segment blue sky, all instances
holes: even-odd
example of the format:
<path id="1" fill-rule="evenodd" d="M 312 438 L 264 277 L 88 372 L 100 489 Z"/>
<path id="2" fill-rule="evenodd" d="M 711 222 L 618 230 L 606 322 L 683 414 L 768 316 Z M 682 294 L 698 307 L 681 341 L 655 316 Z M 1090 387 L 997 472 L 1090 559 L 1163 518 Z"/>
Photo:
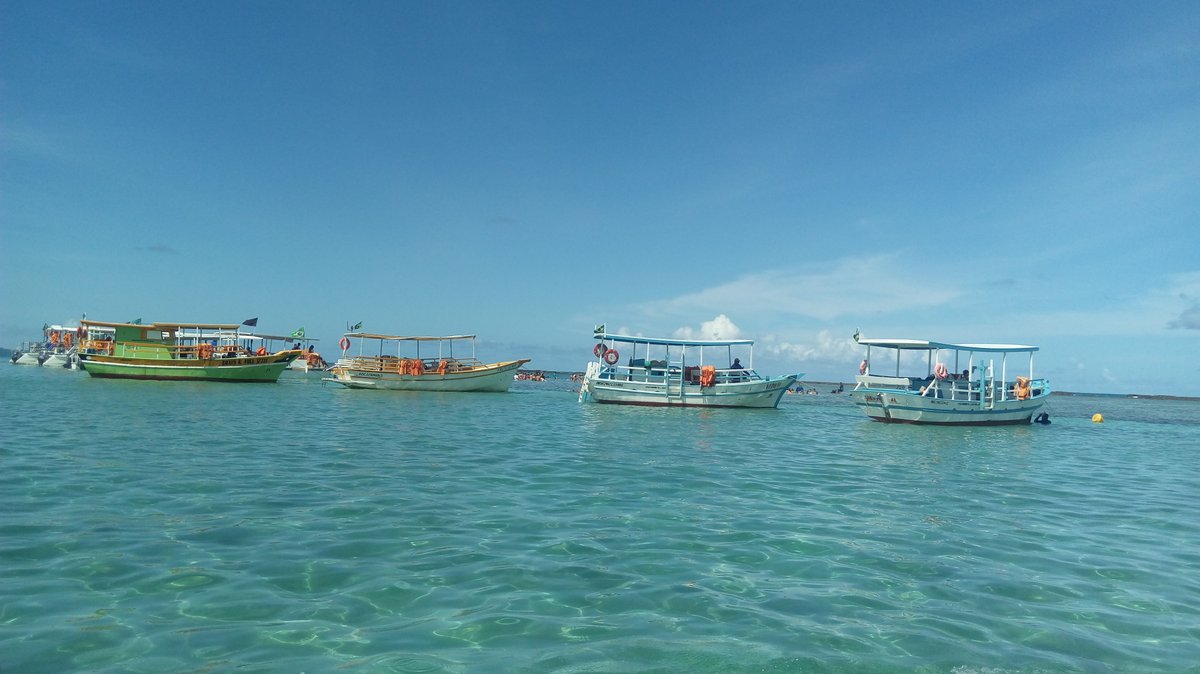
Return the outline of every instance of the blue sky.
<path id="1" fill-rule="evenodd" d="M 261 332 L 285 333 L 303 325 L 329 355 L 349 320 L 374 331 L 412 334 L 477 333 L 483 359 L 529 357 L 546 369 L 582 369 L 591 354 L 594 324 L 655 336 L 694 335 L 755 338 L 755 366 L 768 375 L 802 370 L 815 380 L 850 380 L 863 354 L 850 335 L 1039 344 L 1038 370 L 1060 390 L 1200 395 L 1200 3 L 986 2 L 411 2 L 2 2 L 0 7 L 0 346 L 36 337 L 42 324 L 79 319 L 236 322 L 257 315 Z"/>

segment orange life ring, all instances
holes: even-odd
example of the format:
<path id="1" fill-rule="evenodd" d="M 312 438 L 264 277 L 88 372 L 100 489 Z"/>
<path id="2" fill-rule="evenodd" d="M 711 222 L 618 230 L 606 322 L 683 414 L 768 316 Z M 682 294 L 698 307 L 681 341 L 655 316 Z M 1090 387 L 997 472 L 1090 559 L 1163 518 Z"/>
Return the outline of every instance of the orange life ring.
<path id="1" fill-rule="evenodd" d="M 935 375 L 938 379 L 943 380 L 948 377 L 948 371 L 946 366 L 942 363 L 938 363 L 935 367 Z"/>
<path id="2" fill-rule="evenodd" d="M 610 365 L 615 365 L 619 360 L 619 353 L 614 349 L 609 349 L 604 352 L 603 358 L 606 363 Z"/>
<path id="3" fill-rule="evenodd" d="M 202 359 L 206 359 L 210 358 L 213 354 L 213 348 L 211 344 L 207 343 L 202 343 L 197 347 L 198 357 Z"/>
<path id="4" fill-rule="evenodd" d="M 869 366 L 869 362 L 864 358 L 859 365 L 859 373 L 864 375 L 868 372 Z"/>
<path id="5" fill-rule="evenodd" d="M 344 336 L 339 342 L 340 347 L 343 352 L 347 350 L 350 346 L 350 340 Z"/>
<path id="6" fill-rule="evenodd" d="M 608 349 L 603 342 L 599 342 L 601 343 L 597 343 L 593 350 L 594 355 L 597 357 L 601 357 L 605 354 Z"/>

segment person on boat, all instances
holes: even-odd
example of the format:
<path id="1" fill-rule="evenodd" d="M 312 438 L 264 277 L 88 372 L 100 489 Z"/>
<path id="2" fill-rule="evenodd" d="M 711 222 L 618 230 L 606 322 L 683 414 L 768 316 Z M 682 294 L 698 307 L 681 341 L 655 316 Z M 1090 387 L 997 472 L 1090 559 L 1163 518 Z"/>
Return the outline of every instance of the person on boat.
<path id="1" fill-rule="evenodd" d="M 740 358 L 735 358 L 729 369 L 731 370 L 744 371 L 744 368 L 740 362 Z M 745 379 L 743 371 L 730 374 L 731 381 L 742 381 Z"/>
<path id="2" fill-rule="evenodd" d="M 296 342 L 292 348 L 292 350 L 301 350 L 301 344 L 300 342 Z"/>

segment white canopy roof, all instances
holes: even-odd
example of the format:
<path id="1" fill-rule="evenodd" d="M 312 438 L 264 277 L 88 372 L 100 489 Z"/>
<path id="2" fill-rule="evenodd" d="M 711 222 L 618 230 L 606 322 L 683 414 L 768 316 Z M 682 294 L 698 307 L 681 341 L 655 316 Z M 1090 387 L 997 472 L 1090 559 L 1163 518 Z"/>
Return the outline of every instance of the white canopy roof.
<path id="1" fill-rule="evenodd" d="M 1011 344 L 1002 344 L 950 343 L 911 339 L 859 338 L 858 345 L 905 350 L 932 350 L 943 349 L 976 352 L 1034 352 L 1039 350 L 1038 346 Z"/>
<path id="2" fill-rule="evenodd" d="M 725 340 L 699 340 L 641 337 L 600 333 L 593 335 L 595 339 L 612 341 L 617 342 L 673 346 L 716 346 L 753 345 L 753 340 L 747 339 Z"/>

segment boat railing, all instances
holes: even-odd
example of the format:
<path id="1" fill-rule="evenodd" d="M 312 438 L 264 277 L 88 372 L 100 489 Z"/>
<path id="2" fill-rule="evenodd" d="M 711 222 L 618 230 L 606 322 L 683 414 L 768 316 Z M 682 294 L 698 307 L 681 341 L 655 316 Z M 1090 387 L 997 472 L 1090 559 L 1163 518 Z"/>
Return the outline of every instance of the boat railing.
<path id="1" fill-rule="evenodd" d="M 956 376 L 940 379 L 933 376 L 922 377 L 891 377 L 866 374 L 856 376 L 856 388 L 891 389 L 898 391 L 906 391 L 925 397 L 962 401 L 981 401 L 991 403 L 1015 399 L 1013 391 L 1016 381 L 1003 381 L 996 379 L 972 379 Z M 1032 397 L 1038 397 L 1050 387 L 1045 379 L 1032 379 L 1029 386 Z"/>
<path id="2" fill-rule="evenodd" d="M 427 373 L 438 373 L 443 360 L 446 364 L 446 373 L 467 371 L 481 367 L 483 363 L 474 357 L 458 358 L 403 358 L 392 356 L 349 356 L 338 360 L 336 366 L 358 371 L 387 373 L 410 374 L 414 371 L 413 364 L 417 362 L 421 363 L 420 371 Z"/>
<path id="3" fill-rule="evenodd" d="M 913 388 L 912 383 L 912 378 L 907 377 L 876 375 L 868 373 L 856 375 L 856 388 L 892 389 L 901 390 L 909 390 Z"/>
<path id="4" fill-rule="evenodd" d="M 682 384 L 700 386 L 701 366 L 684 366 L 654 363 L 648 365 L 636 364 L 632 365 L 607 365 L 600 371 L 599 379 L 665 384 L 669 381 L 674 385 Z M 745 369 L 715 369 L 715 384 L 727 384 L 754 381 L 761 381 L 762 377 L 753 370 Z"/>

